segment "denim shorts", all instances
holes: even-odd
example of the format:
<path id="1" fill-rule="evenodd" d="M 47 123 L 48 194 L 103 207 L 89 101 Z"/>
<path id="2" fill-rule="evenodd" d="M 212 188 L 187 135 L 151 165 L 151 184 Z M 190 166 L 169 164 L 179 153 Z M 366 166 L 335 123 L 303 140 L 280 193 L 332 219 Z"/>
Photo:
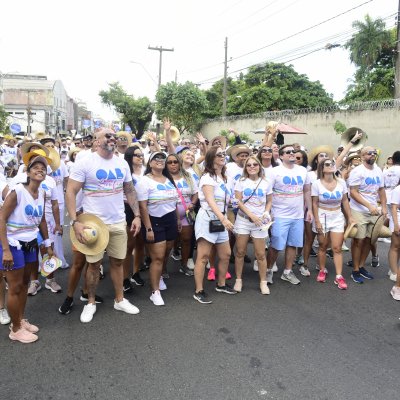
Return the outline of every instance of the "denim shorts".
<path id="1" fill-rule="evenodd" d="M 38 260 L 36 248 L 31 251 L 23 251 L 22 249 L 18 250 L 17 248 L 13 246 L 9 246 L 10 248 L 11 253 L 13 257 L 14 263 L 13 269 L 20 269 L 25 267 L 26 263 L 30 263 L 34 262 Z M 3 256 L 3 249 L 1 245 L 0 246 L 0 270 L 4 270 L 3 263 L 2 264 Z"/>
<path id="2" fill-rule="evenodd" d="M 275 249 L 279 251 L 284 250 L 286 246 L 297 247 L 303 247 L 304 222 L 303 218 L 299 219 L 275 218 L 271 230 L 271 246 Z"/>

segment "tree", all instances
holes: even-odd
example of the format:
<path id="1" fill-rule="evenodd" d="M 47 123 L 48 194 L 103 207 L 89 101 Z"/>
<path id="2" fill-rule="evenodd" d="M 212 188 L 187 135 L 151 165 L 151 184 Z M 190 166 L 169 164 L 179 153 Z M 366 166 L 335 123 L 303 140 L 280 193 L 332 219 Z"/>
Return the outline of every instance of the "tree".
<path id="1" fill-rule="evenodd" d="M 140 97 L 136 99 L 132 96 L 128 95 L 118 82 L 109 84 L 109 91 L 100 91 L 99 95 L 103 104 L 114 107 L 116 111 L 122 115 L 122 121 L 130 126 L 137 134 L 138 138 L 141 137 L 151 119 L 154 112 L 154 104 L 146 97 Z"/>
<path id="2" fill-rule="evenodd" d="M 350 59 L 357 67 L 352 83 L 348 87 L 346 95 L 342 102 L 363 101 L 393 98 L 395 82 L 394 73 L 394 62 L 396 47 L 396 29 L 389 30 L 385 30 L 385 24 L 381 19 L 373 20 L 367 15 L 364 22 L 358 21 L 353 22 L 353 27 L 359 29 L 346 44 L 345 46 L 350 52 Z"/>
<path id="3" fill-rule="evenodd" d="M 195 131 L 201 123 L 204 115 L 207 111 L 208 107 L 208 102 L 205 94 L 197 86 L 190 82 L 179 84 L 175 82 L 171 82 L 161 86 L 157 92 L 156 99 L 156 115 L 161 119 L 168 117 L 181 133 L 185 131 Z"/>
<path id="4" fill-rule="evenodd" d="M 3 106 L 1 104 L 0 106 L 0 132 L 5 132 L 8 128 L 7 117 L 8 119 L 9 114 L 5 111 Z"/>
<path id="5" fill-rule="evenodd" d="M 332 96 L 327 93 L 319 81 L 313 82 L 305 75 L 298 74 L 292 67 L 279 63 L 265 63 L 251 66 L 246 74 L 241 74 L 236 81 L 228 81 L 228 88 L 227 111 L 227 115 L 238 115 L 258 113 L 273 110 L 308 108 L 312 108 L 333 105 Z M 206 96 L 214 107 L 212 111 L 216 117 L 222 115 L 222 81 L 218 81 L 212 88 L 206 91 Z M 218 103 L 212 103 L 210 99 L 218 99 Z M 214 106 L 217 104 L 218 108 Z"/>

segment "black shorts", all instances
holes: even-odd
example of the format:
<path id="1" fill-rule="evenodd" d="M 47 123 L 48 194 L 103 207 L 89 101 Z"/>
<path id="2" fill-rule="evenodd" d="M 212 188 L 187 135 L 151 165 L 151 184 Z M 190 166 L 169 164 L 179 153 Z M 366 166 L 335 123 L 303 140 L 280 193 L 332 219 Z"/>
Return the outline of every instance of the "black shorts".
<path id="1" fill-rule="evenodd" d="M 177 218 L 175 210 L 161 217 L 154 217 L 150 215 L 150 219 L 152 228 L 154 233 L 154 242 L 150 242 L 152 243 L 156 243 L 164 241 L 171 241 L 175 240 L 178 236 Z M 146 243 L 150 243 L 146 241 L 146 228 L 142 224 L 142 234 Z"/>
<path id="2" fill-rule="evenodd" d="M 124 203 L 127 226 L 130 228 L 134 218 L 135 217 L 133 212 L 131 208 L 128 203 Z"/>

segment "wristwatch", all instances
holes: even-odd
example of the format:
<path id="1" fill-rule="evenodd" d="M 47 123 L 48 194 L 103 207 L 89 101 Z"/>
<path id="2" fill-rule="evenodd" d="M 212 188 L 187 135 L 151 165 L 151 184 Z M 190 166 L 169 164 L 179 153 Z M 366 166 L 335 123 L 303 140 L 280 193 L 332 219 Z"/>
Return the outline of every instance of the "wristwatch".
<path id="1" fill-rule="evenodd" d="M 72 226 L 72 228 L 77 221 L 77 219 L 73 220 L 70 220 L 70 226 Z"/>
<path id="2" fill-rule="evenodd" d="M 154 230 L 150 227 L 151 228 L 147 228 L 147 232 L 150 232 Z"/>

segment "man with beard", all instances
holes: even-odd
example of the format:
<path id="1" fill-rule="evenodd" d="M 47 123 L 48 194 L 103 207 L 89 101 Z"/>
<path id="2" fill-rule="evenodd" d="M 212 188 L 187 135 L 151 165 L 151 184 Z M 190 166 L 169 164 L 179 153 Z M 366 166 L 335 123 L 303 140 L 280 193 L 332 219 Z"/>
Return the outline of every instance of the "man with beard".
<path id="1" fill-rule="evenodd" d="M 373 276 L 365 269 L 364 265 L 369 253 L 371 246 L 371 235 L 373 227 L 378 218 L 382 214 L 387 217 L 387 206 L 383 175 L 382 171 L 375 163 L 377 156 L 377 152 L 375 148 L 369 146 L 361 149 L 361 161 L 363 162 L 352 170 L 348 179 L 348 184 L 350 188 L 350 205 L 353 218 L 357 221 L 357 233 L 354 239 L 352 249 L 353 271 L 351 275 L 354 282 L 362 284 L 365 279 L 373 279 Z M 380 210 L 377 203 L 378 195 L 382 209 Z"/>
<path id="2" fill-rule="evenodd" d="M 70 223 L 78 241 L 85 244 L 84 231 L 85 225 L 77 220 L 76 211 L 76 196 L 81 188 L 83 192 L 83 198 L 82 205 L 84 213 L 93 214 L 100 218 L 106 225 L 109 231 L 109 240 L 106 250 L 110 260 L 110 273 L 113 283 L 115 292 L 114 309 L 130 314 L 138 314 L 140 310 L 123 297 L 123 261 L 126 257 L 127 247 L 127 238 L 125 214 L 124 209 L 123 194 L 126 194 L 127 201 L 135 216 L 132 223 L 131 232 L 135 235 L 139 233 L 141 225 L 141 221 L 138 202 L 129 167 L 125 160 L 114 155 L 116 147 L 116 134 L 110 129 L 104 128 L 96 132 L 97 151 L 89 154 L 82 159 L 76 162 L 71 174 L 66 194 L 67 208 L 71 219 Z M 86 256 L 88 266 L 86 275 L 88 294 L 88 303 L 84 308 L 80 318 L 81 322 L 86 323 L 91 321 L 96 311 L 95 295 L 99 279 L 99 270 L 104 254 L 102 250 L 99 254 Z"/>

